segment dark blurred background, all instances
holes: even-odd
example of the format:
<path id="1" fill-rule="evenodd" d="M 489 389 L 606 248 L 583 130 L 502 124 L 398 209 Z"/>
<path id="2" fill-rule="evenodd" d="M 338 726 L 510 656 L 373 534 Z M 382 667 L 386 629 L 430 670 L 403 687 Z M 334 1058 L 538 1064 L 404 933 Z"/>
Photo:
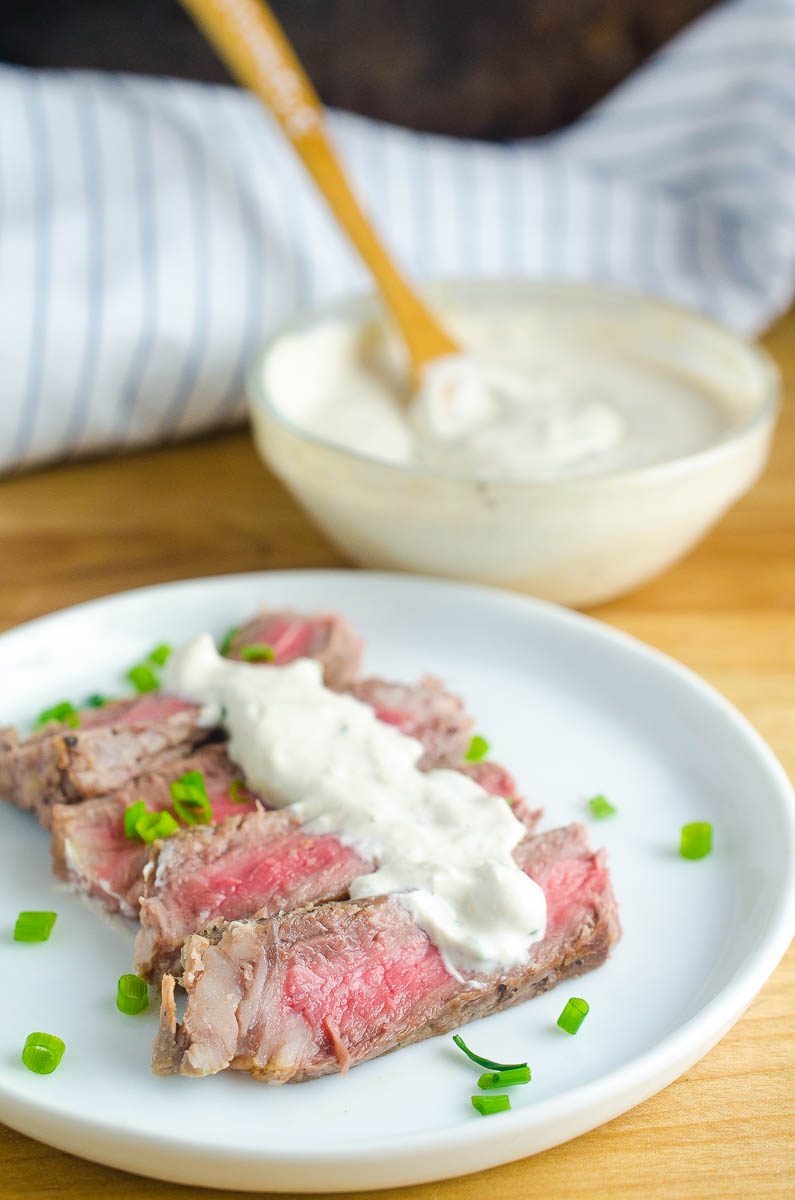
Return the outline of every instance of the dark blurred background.
<path id="1" fill-rule="evenodd" d="M 421 130 L 496 139 L 542 135 L 574 120 L 684 25 L 714 4 L 713 0 L 275 0 L 272 4 L 326 103 Z M 0 58 L 8 62 L 41 67 L 84 67 L 226 81 L 226 72 L 175 0 L 3 0 L 0 9 Z"/>

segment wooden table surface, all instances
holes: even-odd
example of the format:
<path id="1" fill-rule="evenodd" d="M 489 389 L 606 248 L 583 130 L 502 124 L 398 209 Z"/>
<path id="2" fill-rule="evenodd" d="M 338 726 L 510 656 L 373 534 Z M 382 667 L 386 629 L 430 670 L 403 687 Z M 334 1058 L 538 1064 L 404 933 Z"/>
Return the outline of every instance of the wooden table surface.
<path id="1" fill-rule="evenodd" d="M 0 483 L 0 628 L 90 597 L 149 583 L 199 575 L 267 568 L 338 566 L 341 559 L 310 526 L 284 491 L 262 468 L 245 433 L 238 433 L 121 459 L 66 466 Z M 708 1056 L 666 1090 L 601 1129 L 538 1156 L 474 1176 L 378 1195 L 406 1200 L 472 1200 L 483 1195 L 523 1197 L 532 1193 L 550 1200 L 599 1200 L 611 1197 L 686 1200 L 795 1196 L 795 948 L 791 950 L 740 1022 Z M 683 563 L 635 594 L 595 610 L 599 618 L 634 634 L 691 666 L 729 697 L 761 731 L 790 772 L 795 776 L 795 316 L 793 312 L 764 339 L 784 370 L 787 397 L 772 464 L 760 484 Z M 0 1198 L 67 1196 L 89 1200 L 100 1197 L 233 1196 L 146 1180 L 85 1162 L 0 1127 Z"/>

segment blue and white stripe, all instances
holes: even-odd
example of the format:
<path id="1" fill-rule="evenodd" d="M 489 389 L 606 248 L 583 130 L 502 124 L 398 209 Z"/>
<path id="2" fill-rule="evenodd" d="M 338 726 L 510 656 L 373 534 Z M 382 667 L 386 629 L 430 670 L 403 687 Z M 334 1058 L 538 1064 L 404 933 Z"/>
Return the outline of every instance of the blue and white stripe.
<path id="1" fill-rule="evenodd" d="M 298 309 L 367 287 L 365 272 L 336 230 L 296 160 L 255 100 L 235 89 L 92 73 L 30 71 L 5 66 L 0 80 L 0 469 L 23 467 L 62 457 L 166 440 L 240 420 L 244 371 L 258 342 Z M 417 134 L 336 112 L 331 130 L 362 199 L 401 262 L 415 278 L 481 274 L 598 279 L 663 296 L 706 311 L 744 333 L 757 333 L 789 304 L 795 291 L 795 0 L 729 0 L 679 35 L 636 74 L 567 131 L 534 141 L 494 145 Z"/>

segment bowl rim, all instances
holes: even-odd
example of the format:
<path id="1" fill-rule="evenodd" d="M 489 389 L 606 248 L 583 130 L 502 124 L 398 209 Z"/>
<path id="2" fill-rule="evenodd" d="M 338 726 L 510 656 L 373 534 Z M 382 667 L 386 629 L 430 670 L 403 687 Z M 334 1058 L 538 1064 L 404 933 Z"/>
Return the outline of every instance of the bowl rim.
<path id="1" fill-rule="evenodd" d="M 467 475 L 417 463 L 396 463 L 364 453 L 306 429 L 280 410 L 264 385 L 264 368 L 268 357 L 282 338 L 305 330 L 322 321 L 338 317 L 377 317 L 381 303 L 376 290 L 350 294 L 302 310 L 281 324 L 261 343 L 246 372 L 245 391 L 249 411 L 252 417 L 257 409 L 299 440 L 327 452 L 399 478 L 415 479 L 447 485 L 509 491 L 548 490 L 555 488 L 599 488 L 619 483 L 660 482 L 712 465 L 735 454 L 762 429 L 774 429 L 782 404 L 782 375 L 775 361 L 763 345 L 739 334 L 714 319 L 685 306 L 637 290 L 600 283 L 553 278 L 538 279 L 492 276 L 459 276 L 422 281 L 417 288 L 432 300 L 455 302 L 457 295 L 480 291 L 485 297 L 530 298 L 544 295 L 608 301 L 619 306 L 638 306 L 677 317 L 710 334 L 729 340 L 760 376 L 762 401 L 748 417 L 704 448 L 658 462 L 605 472 L 526 479 L 507 479 Z"/>

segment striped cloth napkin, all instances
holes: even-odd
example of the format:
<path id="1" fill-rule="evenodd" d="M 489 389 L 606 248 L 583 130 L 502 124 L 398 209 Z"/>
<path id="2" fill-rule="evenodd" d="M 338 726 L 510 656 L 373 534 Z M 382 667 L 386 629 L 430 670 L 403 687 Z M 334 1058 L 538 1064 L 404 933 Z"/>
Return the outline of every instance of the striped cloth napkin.
<path id="1" fill-rule="evenodd" d="M 367 279 L 269 119 L 254 100 L 235 88 L 91 73 L 40 72 L 0 67 L 0 469 L 172 439 L 241 420 L 244 369 L 261 338 L 302 307 L 367 287 Z M 331 115 L 332 133 L 360 194 L 399 259 L 415 278 L 481 274 L 602 280 L 652 293 L 704 310 L 743 333 L 756 333 L 787 307 L 795 291 L 795 0 L 732 0 L 689 27 L 572 128 L 539 140 L 496 145 L 418 134 L 342 114 Z"/>

